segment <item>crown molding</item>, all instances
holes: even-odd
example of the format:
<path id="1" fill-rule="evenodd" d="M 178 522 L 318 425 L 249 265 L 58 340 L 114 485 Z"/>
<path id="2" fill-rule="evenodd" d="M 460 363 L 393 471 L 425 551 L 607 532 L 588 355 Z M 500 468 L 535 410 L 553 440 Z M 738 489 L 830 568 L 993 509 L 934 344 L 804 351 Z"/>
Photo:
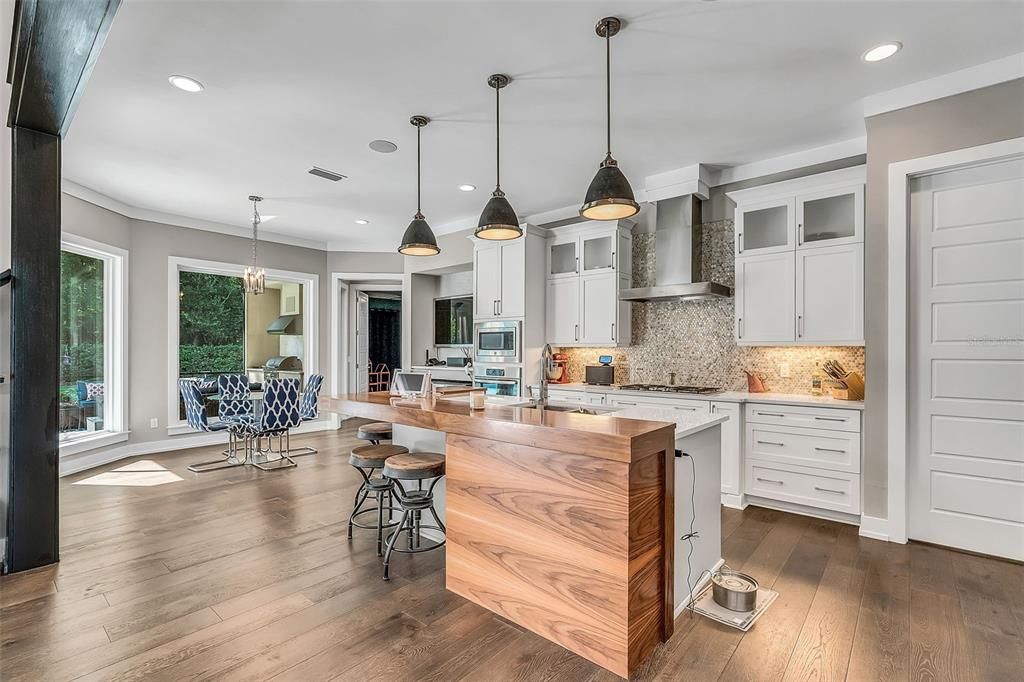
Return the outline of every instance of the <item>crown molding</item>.
<path id="1" fill-rule="evenodd" d="M 1006 57 L 963 69 L 866 97 L 863 101 L 865 118 L 977 89 L 1024 77 L 1024 53 L 1017 53 Z"/>
<path id="2" fill-rule="evenodd" d="M 62 177 L 61 188 L 62 192 L 86 202 L 116 213 L 130 219 L 157 223 L 205 231 L 248 239 L 252 238 L 251 228 L 246 228 L 174 214 L 159 212 L 130 205 Z M 325 242 L 287 235 L 260 229 L 260 239 L 264 241 L 328 252 L 328 244 Z"/>

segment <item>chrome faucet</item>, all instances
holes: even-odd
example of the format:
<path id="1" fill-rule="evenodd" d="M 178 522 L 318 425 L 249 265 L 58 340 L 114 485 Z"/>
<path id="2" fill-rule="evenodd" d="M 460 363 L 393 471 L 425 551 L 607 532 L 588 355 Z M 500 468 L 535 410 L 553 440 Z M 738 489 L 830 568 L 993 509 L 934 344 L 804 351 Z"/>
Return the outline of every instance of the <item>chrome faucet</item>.
<path id="1" fill-rule="evenodd" d="M 545 406 L 548 401 L 548 373 L 554 369 L 554 363 L 552 350 L 550 344 L 545 344 L 543 348 L 541 357 L 542 365 L 541 385 L 539 398 L 535 401 L 538 406 Z"/>

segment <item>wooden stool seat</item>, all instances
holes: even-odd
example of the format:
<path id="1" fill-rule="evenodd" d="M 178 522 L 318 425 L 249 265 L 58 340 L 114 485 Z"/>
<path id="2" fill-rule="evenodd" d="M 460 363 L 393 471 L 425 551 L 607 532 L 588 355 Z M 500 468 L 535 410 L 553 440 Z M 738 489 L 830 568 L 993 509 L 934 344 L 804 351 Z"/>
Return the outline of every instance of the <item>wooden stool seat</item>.
<path id="1" fill-rule="evenodd" d="M 391 457 L 398 456 L 408 453 L 408 448 L 401 446 L 389 444 L 379 444 L 381 445 L 368 444 L 353 448 L 350 454 L 349 462 L 352 466 L 364 468 L 370 468 L 374 469 L 383 467 L 386 460 Z"/>
<path id="2" fill-rule="evenodd" d="M 358 427 L 356 437 L 361 440 L 377 441 L 384 440 L 392 440 L 392 424 L 384 422 L 373 422 Z"/>
<path id="3" fill-rule="evenodd" d="M 419 453 L 400 454 L 387 458 L 384 464 L 383 475 L 388 478 L 402 480 L 418 480 L 434 478 L 445 475 L 445 455 L 434 453 Z"/>

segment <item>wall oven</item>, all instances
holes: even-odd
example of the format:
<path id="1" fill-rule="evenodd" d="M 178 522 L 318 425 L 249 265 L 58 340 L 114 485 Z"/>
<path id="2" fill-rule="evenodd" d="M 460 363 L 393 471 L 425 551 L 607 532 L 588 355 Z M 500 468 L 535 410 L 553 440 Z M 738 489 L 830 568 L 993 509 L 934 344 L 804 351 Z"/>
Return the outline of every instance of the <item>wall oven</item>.
<path id="1" fill-rule="evenodd" d="M 492 363 L 497 362 L 518 363 L 522 361 L 521 344 L 521 321 L 491 321 L 478 323 L 474 326 L 474 339 L 475 363 Z"/>
<path id="2" fill-rule="evenodd" d="M 518 397 L 523 395 L 521 368 L 517 367 L 477 365 L 474 368 L 474 387 L 484 388 L 487 395 Z"/>

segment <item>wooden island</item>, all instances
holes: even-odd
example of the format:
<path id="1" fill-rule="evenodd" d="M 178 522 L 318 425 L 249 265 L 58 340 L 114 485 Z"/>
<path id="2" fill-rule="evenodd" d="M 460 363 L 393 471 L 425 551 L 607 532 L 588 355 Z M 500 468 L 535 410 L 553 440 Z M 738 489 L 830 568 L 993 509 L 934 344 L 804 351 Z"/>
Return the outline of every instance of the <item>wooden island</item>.
<path id="1" fill-rule="evenodd" d="M 384 393 L 322 397 L 323 410 L 442 432 L 446 451 L 446 588 L 626 678 L 662 642 L 672 636 L 674 624 L 674 423 L 569 413 L 545 409 L 488 405 L 484 410 L 471 410 L 467 402 L 399 399 Z"/>

